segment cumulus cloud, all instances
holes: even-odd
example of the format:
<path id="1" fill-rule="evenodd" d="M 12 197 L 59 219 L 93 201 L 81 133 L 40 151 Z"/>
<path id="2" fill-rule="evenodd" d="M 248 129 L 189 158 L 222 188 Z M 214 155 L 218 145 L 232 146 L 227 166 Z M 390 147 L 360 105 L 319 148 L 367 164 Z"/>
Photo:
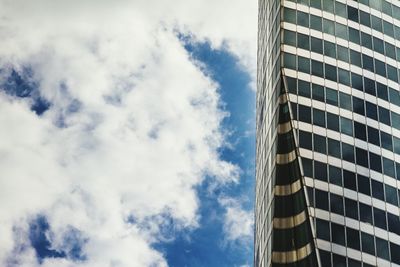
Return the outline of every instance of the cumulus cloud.
<path id="1" fill-rule="evenodd" d="M 194 187 L 210 176 L 221 184 L 237 181 L 239 174 L 238 167 L 219 158 L 218 149 L 225 144 L 220 124 L 226 114 L 221 108 L 217 85 L 192 61 L 179 40 L 177 32 L 188 34 L 195 40 L 208 41 L 215 47 L 228 49 L 237 56 L 244 67 L 254 68 L 256 5 L 245 0 L 227 1 L 157 1 L 153 0 L 83 1 L 40 0 L 34 1 L 0 0 L 0 126 L 0 237 L 0 266 L 167 266 L 164 256 L 152 247 L 153 243 L 163 238 L 163 224 L 172 220 L 175 227 L 196 227 L 198 223 L 197 209 L 199 204 Z M 29 245 L 30 223 L 39 215 L 45 217 L 49 225 L 46 234 L 53 250 L 64 253 L 66 257 L 47 257 L 40 263 L 36 258 L 34 249 Z M 26 83 L 31 97 L 18 98 L 7 90 L 12 72 Z M 48 110 L 39 116 L 33 108 L 38 97 L 48 102 Z M 228 207 L 228 228 L 234 231 L 237 224 L 229 218 L 237 216 L 236 207 Z M 72 257 L 71 238 L 82 247 L 82 258 Z"/>

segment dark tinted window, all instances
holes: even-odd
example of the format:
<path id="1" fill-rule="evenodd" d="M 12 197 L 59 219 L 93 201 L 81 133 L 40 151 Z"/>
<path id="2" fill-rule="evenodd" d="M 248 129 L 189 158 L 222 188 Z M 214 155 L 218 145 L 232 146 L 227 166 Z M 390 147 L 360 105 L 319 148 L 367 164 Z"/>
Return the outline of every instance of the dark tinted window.
<path id="1" fill-rule="evenodd" d="M 345 246 L 345 233 L 344 226 L 338 224 L 332 223 L 331 224 L 331 230 L 332 242 Z"/>

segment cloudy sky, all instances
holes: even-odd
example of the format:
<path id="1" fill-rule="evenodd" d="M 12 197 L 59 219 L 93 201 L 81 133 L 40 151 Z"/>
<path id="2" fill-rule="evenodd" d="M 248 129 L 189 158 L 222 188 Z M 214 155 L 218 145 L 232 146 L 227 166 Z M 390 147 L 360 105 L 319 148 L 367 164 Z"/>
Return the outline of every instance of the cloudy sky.
<path id="1" fill-rule="evenodd" d="M 112 0 L 0 0 L 0 266 L 114 267 L 203 266 L 251 266 L 253 241 L 254 117 L 257 17 L 257 4 L 255 0 Z"/>

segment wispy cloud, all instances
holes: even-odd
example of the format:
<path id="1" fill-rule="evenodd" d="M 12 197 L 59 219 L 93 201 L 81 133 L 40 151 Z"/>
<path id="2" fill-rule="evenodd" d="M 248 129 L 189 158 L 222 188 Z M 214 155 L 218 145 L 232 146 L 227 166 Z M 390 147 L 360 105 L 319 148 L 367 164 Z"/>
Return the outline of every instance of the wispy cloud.
<path id="1" fill-rule="evenodd" d="M 242 242 L 246 243 L 252 240 L 253 233 L 254 215 L 251 210 L 246 210 L 243 205 L 239 199 L 227 198 L 221 198 L 220 202 L 225 209 L 224 226 L 224 230 L 226 234 L 226 238 L 228 242 Z"/>
<path id="2" fill-rule="evenodd" d="M 200 204 L 194 188 L 208 176 L 222 183 L 237 181 L 239 172 L 238 167 L 221 159 L 217 150 L 225 143 L 221 123 L 226 113 L 220 107 L 218 87 L 191 59 L 176 35 L 176 31 L 184 32 L 199 40 L 208 40 L 216 47 L 224 46 L 240 58 L 244 67 L 254 68 L 254 32 L 255 16 L 247 1 L 123 1 L 64 1 L 42 0 L 35 1 L 3 0 L 0 4 L 0 89 L 6 89 L 12 71 L 28 84 L 38 97 L 31 95 L 21 98 L 5 90 L 0 95 L 0 237 L 0 265 L 38 266 L 39 262 L 30 243 L 30 225 L 39 215 L 47 219 L 46 239 L 51 243 L 49 249 L 63 253 L 66 257 L 48 257 L 43 259 L 42 266 L 166 266 L 165 257 L 151 246 L 162 233 L 162 226 L 172 220 L 175 227 L 196 227 L 198 223 L 197 209 Z M 235 217 L 238 210 L 233 206 L 228 209 L 228 227 L 235 232 Z M 80 260 L 72 255 L 71 238 L 82 251 Z M 39 98 L 47 103 L 41 115 L 33 109 Z"/>

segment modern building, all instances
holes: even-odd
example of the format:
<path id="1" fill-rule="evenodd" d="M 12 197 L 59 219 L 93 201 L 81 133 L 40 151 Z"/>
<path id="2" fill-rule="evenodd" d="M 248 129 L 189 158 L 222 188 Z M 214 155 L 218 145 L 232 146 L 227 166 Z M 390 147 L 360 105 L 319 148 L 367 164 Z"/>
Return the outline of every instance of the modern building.
<path id="1" fill-rule="evenodd" d="M 400 266 L 400 221 L 399 217 L 400 167 L 400 0 L 259 0 L 259 14 L 257 100 L 256 191 L 255 267 L 280 266 Z"/>

